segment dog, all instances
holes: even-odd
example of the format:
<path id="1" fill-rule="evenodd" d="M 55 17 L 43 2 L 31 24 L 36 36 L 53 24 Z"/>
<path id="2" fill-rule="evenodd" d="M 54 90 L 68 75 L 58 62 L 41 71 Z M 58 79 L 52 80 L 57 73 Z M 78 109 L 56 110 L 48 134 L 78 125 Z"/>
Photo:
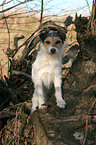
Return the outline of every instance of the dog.
<path id="1" fill-rule="evenodd" d="M 35 62 L 32 65 L 32 79 L 34 83 L 34 87 L 35 89 L 33 94 L 32 103 L 32 108 L 31 112 L 35 111 L 37 106 L 38 106 L 38 109 L 40 109 L 44 107 L 43 105 L 45 102 L 44 94 L 43 90 L 44 91 L 43 87 L 45 86 L 46 88 L 50 89 L 52 83 L 53 85 L 54 83 L 55 94 L 57 106 L 61 108 L 65 108 L 66 103 L 64 99 L 63 101 L 62 94 L 61 86 L 62 82 L 62 56 L 64 52 L 64 43 L 66 36 L 66 34 L 64 34 L 64 36 L 61 35 L 59 31 L 50 31 L 48 32 L 44 32 L 40 33 L 40 50 L 37 55 Z"/>

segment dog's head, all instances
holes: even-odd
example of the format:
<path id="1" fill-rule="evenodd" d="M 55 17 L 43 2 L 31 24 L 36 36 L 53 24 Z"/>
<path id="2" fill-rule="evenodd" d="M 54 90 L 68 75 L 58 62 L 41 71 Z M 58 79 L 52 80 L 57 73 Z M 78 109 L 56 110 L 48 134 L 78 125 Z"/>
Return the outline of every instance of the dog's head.
<path id="1" fill-rule="evenodd" d="M 64 43 L 66 36 L 66 34 L 62 35 L 57 31 L 48 31 L 50 32 L 45 31 L 45 32 L 40 33 L 40 38 L 44 47 L 46 50 L 48 54 L 58 54 L 61 52 L 63 45 L 64 47 Z"/>

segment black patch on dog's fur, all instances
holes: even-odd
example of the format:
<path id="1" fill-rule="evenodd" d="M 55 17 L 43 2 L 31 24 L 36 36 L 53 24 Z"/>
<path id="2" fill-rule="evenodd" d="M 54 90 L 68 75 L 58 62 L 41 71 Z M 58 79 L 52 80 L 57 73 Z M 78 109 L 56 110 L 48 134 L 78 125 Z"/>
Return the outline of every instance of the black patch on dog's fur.
<path id="1" fill-rule="evenodd" d="M 64 42 L 66 38 L 66 34 L 62 32 L 62 36 L 59 31 L 49 31 L 51 32 L 45 31 L 45 32 L 41 32 L 39 36 L 40 36 L 41 41 L 44 42 L 44 40 L 48 37 L 59 37 L 62 41 L 63 42 Z"/>

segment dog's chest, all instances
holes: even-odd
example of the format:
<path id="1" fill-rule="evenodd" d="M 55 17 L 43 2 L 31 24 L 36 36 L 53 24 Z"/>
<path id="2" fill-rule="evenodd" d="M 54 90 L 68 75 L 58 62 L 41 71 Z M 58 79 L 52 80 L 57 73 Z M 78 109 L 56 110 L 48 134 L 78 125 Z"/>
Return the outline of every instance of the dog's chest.
<path id="1" fill-rule="evenodd" d="M 54 58 L 51 57 L 53 56 L 48 55 L 50 56 L 46 55 L 48 56 L 39 54 L 38 55 L 33 65 L 33 69 L 37 70 L 35 71 L 41 73 L 45 72 L 43 73 L 47 72 L 45 73 L 49 72 L 47 73 L 52 74 L 54 73 L 54 71 L 58 70 L 59 67 L 60 69 L 60 63 L 58 59 Z"/>
<path id="2" fill-rule="evenodd" d="M 50 88 L 50 86 L 53 82 L 54 78 L 54 74 L 50 72 L 44 72 L 42 76 L 41 74 L 41 79 L 44 85 L 48 88 Z"/>
<path id="3" fill-rule="evenodd" d="M 59 60 L 57 59 L 52 58 L 52 57 L 39 54 L 38 55 L 33 65 L 33 78 L 34 76 L 36 80 L 37 79 L 41 80 L 44 84 L 45 86 L 49 88 L 50 87 L 50 83 L 51 85 L 54 81 L 55 76 L 60 76 L 61 74 L 61 65 Z"/>

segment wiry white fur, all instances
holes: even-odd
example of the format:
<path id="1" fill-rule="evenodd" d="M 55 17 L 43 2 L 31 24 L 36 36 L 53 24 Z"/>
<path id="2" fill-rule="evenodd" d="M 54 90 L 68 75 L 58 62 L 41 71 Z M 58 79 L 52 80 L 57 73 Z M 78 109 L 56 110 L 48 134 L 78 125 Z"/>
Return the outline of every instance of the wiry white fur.
<path id="1" fill-rule="evenodd" d="M 44 46 L 42 42 L 41 42 L 40 46 L 40 50 L 37 55 L 36 59 L 32 66 L 32 77 L 34 84 L 35 89 L 32 100 L 32 110 L 31 110 L 32 112 L 37 109 L 35 108 L 38 106 L 39 108 L 43 108 L 42 104 L 46 103 L 44 102 L 43 89 L 42 82 L 48 89 L 50 86 L 51 82 L 55 83 L 54 84 L 55 89 L 55 93 L 57 105 L 58 106 L 62 108 L 65 108 L 66 103 L 62 98 L 61 88 L 62 78 L 62 70 L 61 72 L 62 65 L 62 55 L 64 51 L 64 45 L 62 45 L 62 48 L 57 51 L 56 50 L 56 54 L 51 54 Z"/>

